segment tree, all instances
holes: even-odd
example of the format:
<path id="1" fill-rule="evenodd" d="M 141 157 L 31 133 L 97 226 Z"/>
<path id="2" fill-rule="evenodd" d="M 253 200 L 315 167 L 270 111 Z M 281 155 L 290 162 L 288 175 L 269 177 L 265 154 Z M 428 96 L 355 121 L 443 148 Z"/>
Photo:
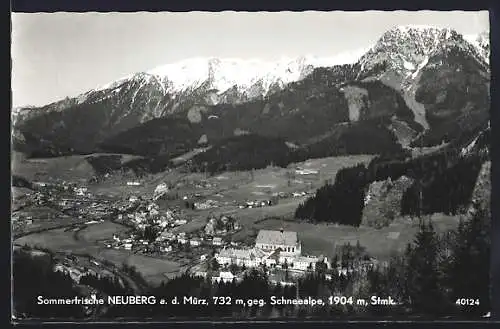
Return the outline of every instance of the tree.
<path id="1" fill-rule="evenodd" d="M 145 227 L 143 234 L 143 238 L 148 241 L 151 242 L 153 242 L 158 236 L 160 232 L 158 227 L 157 227 L 153 225 L 149 225 Z"/>
<path id="2" fill-rule="evenodd" d="M 37 295 L 48 299 L 55 298 L 73 298 L 80 295 L 73 282 L 69 274 L 54 271 L 54 260 L 50 257 L 43 257 L 33 258 L 30 254 L 23 251 L 16 251 L 13 255 L 13 312 L 17 318 L 51 318 L 68 319 L 82 318 L 84 315 L 83 306 L 75 304 L 62 307 L 59 305 L 38 305 Z"/>
<path id="3" fill-rule="evenodd" d="M 474 205 L 472 217 L 466 222 L 460 223 L 456 236 L 456 241 L 452 249 L 451 254 L 445 268 L 445 281 L 450 289 L 449 296 L 449 301 L 454 303 L 457 298 L 467 298 L 479 300 L 479 305 L 474 304 L 469 306 L 459 307 L 459 310 L 469 312 L 476 314 L 483 314 L 490 310 L 490 252 L 491 244 L 490 231 L 491 227 L 489 211 L 481 208 L 477 205 Z"/>
<path id="4" fill-rule="evenodd" d="M 231 263 L 229 267 L 230 272 L 233 273 L 233 274 L 238 272 L 239 268 L 236 263 Z"/>
<path id="5" fill-rule="evenodd" d="M 214 271 L 218 271 L 220 267 L 220 265 L 215 257 L 214 258 L 213 257 L 209 263 L 209 268 Z"/>
<path id="6" fill-rule="evenodd" d="M 327 264 L 323 261 L 325 260 L 318 260 L 315 265 L 315 272 L 322 280 L 323 278 L 324 280 L 327 269 Z"/>
<path id="7" fill-rule="evenodd" d="M 413 311 L 426 314 L 438 314 L 442 312 L 444 297 L 440 288 L 441 281 L 438 266 L 438 238 L 431 222 L 427 223 L 423 221 L 420 226 L 420 231 L 417 233 L 414 246 L 407 249 L 406 256 L 408 262 L 406 269 L 407 295 L 408 300 Z"/>

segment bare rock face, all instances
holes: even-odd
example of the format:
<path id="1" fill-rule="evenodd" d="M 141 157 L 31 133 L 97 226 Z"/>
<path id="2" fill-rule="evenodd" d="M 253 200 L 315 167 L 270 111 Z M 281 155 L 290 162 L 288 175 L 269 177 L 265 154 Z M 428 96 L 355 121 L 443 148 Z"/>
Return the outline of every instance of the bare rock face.
<path id="1" fill-rule="evenodd" d="M 370 185 L 365 200 L 365 206 L 363 210 L 362 221 L 362 225 L 364 225 L 376 228 L 381 228 L 389 225 L 401 212 L 401 201 L 404 191 L 413 184 L 413 179 L 403 176 L 395 181 L 387 180 L 374 182 Z"/>
<path id="2" fill-rule="evenodd" d="M 363 109 L 369 105 L 368 94 L 367 90 L 359 87 L 353 86 L 347 86 L 342 89 L 348 102 L 349 112 L 349 119 L 352 123 L 358 121 L 360 117 L 360 113 Z"/>
<path id="3" fill-rule="evenodd" d="M 490 210 L 491 194 L 491 161 L 486 161 L 482 166 L 477 179 L 472 195 L 472 202 L 480 204 L 481 208 Z"/>

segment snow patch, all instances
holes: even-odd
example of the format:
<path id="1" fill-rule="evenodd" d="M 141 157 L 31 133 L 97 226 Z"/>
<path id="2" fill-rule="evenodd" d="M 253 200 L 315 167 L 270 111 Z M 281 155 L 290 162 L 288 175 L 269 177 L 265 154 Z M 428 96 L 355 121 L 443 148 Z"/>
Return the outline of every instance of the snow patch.
<path id="1" fill-rule="evenodd" d="M 423 67 L 425 67 L 425 65 L 427 65 L 429 58 L 429 56 L 425 56 L 423 60 L 418 66 L 416 70 L 412 75 L 411 78 L 414 79 L 415 79 Z"/>
<path id="2" fill-rule="evenodd" d="M 411 63 L 407 61 L 404 61 L 403 65 L 405 69 L 410 70 L 414 70 L 415 68 L 415 66 Z"/>
<path id="3" fill-rule="evenodd" d="M 461 155 L 463 156 L 468 154 L 471 153 L 471 152 L 475 146 L 479 137 L 478 135 L 472 142 L 461 150 Z"/>

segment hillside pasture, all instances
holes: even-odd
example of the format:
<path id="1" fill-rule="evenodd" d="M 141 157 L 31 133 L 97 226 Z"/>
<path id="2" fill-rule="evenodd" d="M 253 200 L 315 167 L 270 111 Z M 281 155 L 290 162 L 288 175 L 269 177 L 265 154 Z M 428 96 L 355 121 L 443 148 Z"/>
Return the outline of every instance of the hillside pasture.
<path id="1" fill-rule="evenodd" d="M 298 232 L 299 238 L 302 242 L 303 253 L 306 254 L 318 255 L 322 254 L 332 258 L 335 249 L 344 244 L 349 243 L 356 246 L 357 240 L 371 255 L 383 260 L 387 260 L 392 254 L 403 252 L 409 242 L 413 242 L 419 229 L 418 220 L 411 220 L 407 218 L 398 218 L 389 226 L 378 230 L 370 227 L 355 227 L 342 225 L 328 224 L 315 224 L 303 222 L 284 221 L 273 219 L 257 222 L 253 224 L 253 232 L 262 229 L 278 230 L 282 227 L 286 230 Z M 441 214 L 434 214 L 431 219 L 437 232 L 444 232 L 457 227 L 459 220 L 456 216 L 449 216 Z"/>
<path id="2" fill-rule="evenodd" d="M 77 232 L 78 239 L 82 239 L 88 241 L 97 242 L 103 240 L 111 239 L 114 234 L 119 234 L 128 230 L 128 228 L 122 225 L 108 221 L 104 221 L 104 222 L 96 224 L 89 224 L 83 229 Z"/>
<path id="3" fill-rule="evenodd" d="M 135 254 L 131 251 L 120 249 L 103 249 L 95 256 L 98 258 L 107 260 L 120 267 L 124 264 L 135 267 L 136 271 L 140 273 L 145 280 L 153 284 L 157 285 L 171 277 L 177 276 L 181 269 L 181 265 L 179 263 L 159 258 Z"/>
<path id="4" fill-rule="evenodd" d="M 26 178 L 31 181 L 48 181 L 56 179 L 71 181 L 86 181 L 95 175 L 95 171 L 84 155 L 79 155 L 75 156 L 71 156 L 48 158 L 26 159 L 14 162 L 12 165 L 12 173 Z"/>
<path id="5" fill-rule="evenodd" d="M 11 165 L 13 174 L 21 176 L 31 181 L 40 181 L 63 180 L 75 182 L 86 182 L 97 174 L 94 168 L 87 159 L 91 157 L 96 158 L 104 156 L 109 156 L 112 154 L 99 153 L 94 154 L 65 156 L 50 158 L 36 158 L 28 159 L 17 155 L 13 160 Z M 128 162 L 141 157 L 135 155 L 121 154 L 113 154 L 115 156 L 119 156 L 122 165 Z"/>

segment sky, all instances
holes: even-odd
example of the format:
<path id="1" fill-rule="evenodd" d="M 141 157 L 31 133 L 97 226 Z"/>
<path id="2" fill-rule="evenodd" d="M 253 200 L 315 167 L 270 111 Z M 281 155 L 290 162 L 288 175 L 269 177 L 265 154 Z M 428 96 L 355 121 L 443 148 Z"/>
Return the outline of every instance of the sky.
<path id="1" fill-rule="evenodd" d="M 147 71 L 155 67 L 194 57 L 208 57 L 277 60 L 282 57 L 296 57 L 307 55 L 344 58 L 348 61 L 359 56 L 376 42 L 383 33 L 397 25 L 427 25 L 452 28 L 465 35 L 472 35 L 489 30 L 488 12 L 441 12 L 433 11 L 407 12 L 403 11 L 389 12 L 372 11 L 364 12 L 232 12 L 228 12 L 125 13 L 12 13 L 12 106 L 41 106 L 68 97 L 72 97 L 135 72 Z"/>

